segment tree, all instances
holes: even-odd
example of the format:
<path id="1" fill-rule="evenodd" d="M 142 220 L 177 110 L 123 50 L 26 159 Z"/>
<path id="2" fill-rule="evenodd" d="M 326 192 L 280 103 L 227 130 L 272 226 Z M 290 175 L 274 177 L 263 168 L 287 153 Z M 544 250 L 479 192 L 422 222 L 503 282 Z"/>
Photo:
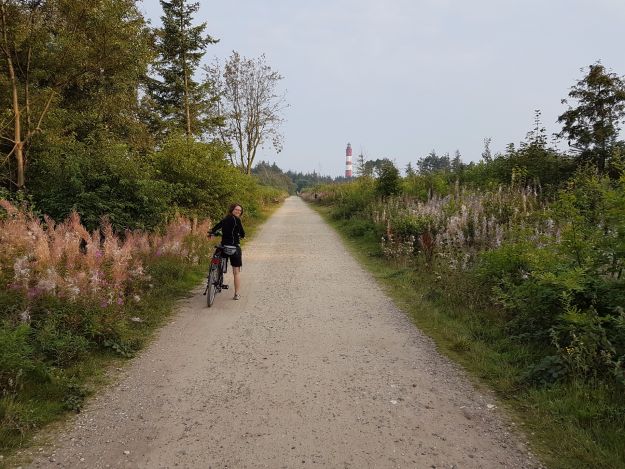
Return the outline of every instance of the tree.
<path id="1" fill-rule="evenodd" d="M 378 176 L 383 167 L 389 163 L 393 164 L 390 159 L 386 158 L 378 158 L 374 160 L 368 160 L 364 162 L 363 169 L 363 175 L 369 177 Z"/>
<path id="2" fill-rule="evenodd" d="M 207 68 L 209 80 L 215 84 L 219 97 L 219 114 L 225 118 L 225 125 L 219 130 L 223 141 L 232 145 L 234 152 L 230 160 L 244 172 L 250 174 L 258 148 L 269 142 L 278 153 L 282 148 L 282 136 L 279 129 L 283 121 L 282 113 L 287 106 L 284 95 L 277 94 L 277 85 L 283 77 L 269 66 L 264 55 L 254 59 L 243 58 L 238 52 L 234 51 L 222 68 L 218 62 Z"/>
<path id="3" fill-rule="evenodd" d="M 440 171 L 449 171 L 451 168 L 451 164 L 449 155 L 447 154 L 440 156 L 436 154 L 435 150 L 433 150 L 425 157 L 421 158 L 417 161 L 417 165 L 420 174 L 427 174 Z"/>
<path id="4" fill-rule="evenodd" d="M 395 166 L 391 160 L 383 159 L 380 165 L 376 169 L 377 176 L 376 185 L 376 190 L 377 194 L 383 197 L 399 194 L 401 191 L 399 170 Z"/>
<path id="5" fill-rule="evenodd" d="M 492 155 L 490 148 L 490 146 L 492 139 L 489 137 L 483 139 L 484 147 L 484 149 L 481 155 L 482 159 L 485 163 L 489 163 L 493 160 Z"/>
<path id="6" fill-rule="evenodd" d="M 145 21 L 137 9 L 134 0 L 99 0 L 91 2 L 77 2 L 70 0 L 1 0 L 0 6 L 0 84 L 0 105 L 5 109 L 0 129 L 2 148 L 5 152 L 4 183 L 23 190 L 27 183 L 27 169 L 33 145 L 42 139 L 62 146 L 66 140 L 91 138 L 94 132 L 130 133 L 137 121 L 137 87 L 150 59 Z M 38 146 L 45 147 L 47 142 L 41 141 Z"/>
<path id="7" fill-rule="evenodd" d="M 457 176 L 461 173 L 464 165 L 462 161 L 460 151 L 456 149 L 455 154 L 453 159 L 451 162 L 451 168 L 453 173 Z"/>
<path id="8" fill-rule="evenodd" d="M 356 158 L 355 173 L 358 177 L 371 177 L 372 175 L 371 171 L 367 167 L 367 161 L 366 157 L 362 151 Z"/>
<path id="9" fill-rule="evenodd" d="M 278 167 L 275 163 L 271 164 L 265 161 L 261 161 L 253 168 L 252 173 L 261 185 L 282 189 L 290 194 L 294 194 L 296 190 L 296 185 L 293 180 Z"/>
<path id="10" fill-rule="evenodd" d="M 148 80 L 147 93 L 143 103 L 151 119 L 153 130 L 163 134 L 173 131 L 184 132 L 188 141 L 192 136 L 203 134 L 219 123 L 214 111 L 215 100 L 211 96 L 211 82 L 197 83 L 193 77 L 207 46 L 219 41 L 204 33 L 207 23 L 192 26 L 193 16 L 199 9 L 199 2 L 189 4 L 187 0 L 159 0 L 163 10 L 162 27 L 156 30 L 156 48 L 158 57 L 152 71 L 159 77 Z"/>
<path id="11" fill-rule="evenodd" d="M 619 126 L 625 116 L 625 79 L 607 71 L 603 65 L 597 63 L 589 66 L 587 75 L 573 86 L 568 94 L 569 98 L 576 101 L 576 106 L 570 105 L 567 99 L 563 99 L 561 103 L 569 105 L 568 110 L 558 117 L 558 122 L 563 124 L 563 129 L 557 136 L 567 138 L 570 146 L 578 152 L 580 160 L 593 162 L 601 173 L 605 171 L 607 162 L 616 143 L 620 130 Z"/>
<path id="12" fill-rule="evenodd" d="M 406 177 L 414 177 L 416 174 L 413 168 L 411 163 L 409 162 L 406 167 L 405 171 L 406 175 Z"/>

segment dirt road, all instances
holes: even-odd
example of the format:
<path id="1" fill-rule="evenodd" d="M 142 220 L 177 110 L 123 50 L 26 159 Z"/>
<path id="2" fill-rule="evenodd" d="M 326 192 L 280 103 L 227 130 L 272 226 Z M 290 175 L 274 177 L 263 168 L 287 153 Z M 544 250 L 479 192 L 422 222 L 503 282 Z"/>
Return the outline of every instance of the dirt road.
<path id="1" fill-rule="evenodd" d="M 293 468 L 316 467 L 347 468 L 521 468 L 538 466 L 518 439 L 510 435 L 491 399 L 475 391 L 459 369 L 437 354 L 432 342 L 416 330 L 344 248 L 338 236 L 298 198 L 289 198 L 244 250 L 242 299 L 234 302 L 228 290 L 217 297 L 214 307 L 206 308 L 201 286 L 194 297 L 184 302 L 170 324 L 164 327 L 153 344 L 125 368 L 119 383 L 95 398 L 60 437 L 54 448 L 45 449 L 31 467 L 246 468 Z"/>

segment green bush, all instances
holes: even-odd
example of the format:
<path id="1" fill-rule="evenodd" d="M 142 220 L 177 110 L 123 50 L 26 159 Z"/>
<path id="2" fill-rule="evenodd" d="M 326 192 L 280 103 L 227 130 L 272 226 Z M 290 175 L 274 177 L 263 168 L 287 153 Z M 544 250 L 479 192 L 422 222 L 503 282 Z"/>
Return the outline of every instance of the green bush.
<path id="1" fill-rule="evenodd" d="M 418 239 L 420 235 L 431 228 L 432 224 L 431 218 L 424 216 L 420 216 L 400 215 L 391 219 L 391 225 L 393 233 L 397 236 L 405 240 L 407 240 L 411 238 Z"/>
<path id="2" fill-rule="evenodd" d="M 544 350 L 545 358 L 532 369 L 530 375 L 545 381 L 548 373 L 563 378 L 562 367 L 572 378 L 591 379 L 599 377 L 614 379 L 624 384 L 625 344 L 623 309 L 625 298 L 625 280 L 622 276 L 625 250 L 623 246 L 625 183 L 598 176 L 594 170 L 581 169 L 569 183 L 566 190 L 561 191 L 552 209 L 543 215 L 554 219 L 557 229 L 549 234 L 537 237 L 527 230 L 520 230 L 515 238 L 497 249 L 482 255 L 479 273 L 482 279 L 492 286 L 496 298 L 509 314 L 508 328 L 520 339 L 536 342 Z"/>
<path id="3" fill-rule="evenodd" d="M 227 159 L 226 148 L 220 142 L 188 142 L 185 136 L 173 136 L 166 141 L 163 148 L 153 154 L 153 163 L 157 178 L 167 184 L 173 208 L 190 217 L 221 219 L 229 205 L 236 202 L 242 204 L 250 214 L 258 209 L 258 185 L 252 177 L 243 173 L 237 168 L 231 165 Z"/>
<path id="4" fill-rule="evenodd" d="M 122 144 L 105 140 L 81 142 L 70 140 L 61 142 L 39 142 L 41 148 L 37 148 L 38 157 L 29 167 L 30 188 L 36 208 L 56 220 L 63 220 L 74 210 L 80 214 L 82 222 L 89 230 L 97 229 L 102 216 L 106 215 L 116 230 L 135 229 L 153 229 L 161 223 L 170 209 L 170 194 L 167 185 L 156 177 L 149 161 L 129 151 L 128 147 Z"/>
<path id="5" fill-rule="evenodd" d="M 363 237 L 373 235 L 376 233 L 376 226 L 372 222 L 368 220 L 358 219 L 353 219 L 346 227 L 346 231 L 349 236 L 354 237 Z"/>

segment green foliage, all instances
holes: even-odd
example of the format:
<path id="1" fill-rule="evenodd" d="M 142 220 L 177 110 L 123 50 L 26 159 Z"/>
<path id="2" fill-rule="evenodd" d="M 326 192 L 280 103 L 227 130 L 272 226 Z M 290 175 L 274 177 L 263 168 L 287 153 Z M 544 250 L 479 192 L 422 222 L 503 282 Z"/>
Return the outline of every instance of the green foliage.
<path id="1" fill-rule="evenodd" d="M 58 220 L 64 219 L 74 210 L 81 214 L 82 221 L 90 231 L 98 226 L 102 217 L 106 215 L 116 230 L 133 229 L 152 229 L 162 223 L 170 209 L 171 195 L 168 185 L 156 178 L 153 170 L 146 160 L 133 153 L 124 145 L 109 140 L 80 142 L 66 141 L 57 145 L 42 139 L 37 146 L 38 159 L 29 167 L 29 178 L 32 183 L 31 191 L 35 205 L 40 211 Z"/>
<path id="2" fill-rule="evenodd" d="M 39 421 L 34 414 L 29 406 L 21 403 L 12 396 L 2 396 L 0 399 L 0 441 L 14 441 L 17 436 L 17 443 L 29 432 L 37 428 Z"/>
<path id="3" fill-rule="evenodd" d="M 38 152 L 30 146 L 36 136 L 43 134 L 51 141 L 58 143 L 69 136 L 81 141 L 95 134 L 111 134 L 135 147 L 144 145 L 146 138 L 144 126 L 138 121 L 136 97 L 137 88 L 151 58 L 148 27 L 135 2 L 131 0 L 79 3 L 66 0 L 52 0 L 44 2 L 4 2 L 2 7 L 9 7 L 8 17 L 7 40 L 12 45 L 10 51 L 15 68 L 16 102 L 11 94 L 11 84 L 5 81 L 0 89 L 0 103 L 10 116 L 21 113 L 19 138 L 24 144 L 24 155 L 27 165 L 38 159 Z M 10 153 L 17 123 L 14 119 L 12 124 L 3 128 L 3 143 L 0 148 L 5 155 Z M 2 164 L 1 183 L 12 189 L 10 182 L 16 178 L 15 167 L 10 158 Z M 0 76 L 8 77 L 8 60 L 0 60 Z M 34 184 L 26 178 L 26 188 Z"/>
<path id="4" fill-rule="evenodd" d="M 386 197 L 398 194 L 400 193 L 400 178 L 399 171 L 390 160 L 384 160 L 377 170 L 377 176 L 375 190 L 378 195 L 382 197 Z"/>
<path id="5" fill-rule="evenodd" d="M 277 188 L 292 195 L 295 194 L 296 189 L 296 185 L 290 177 L 286 174 L 274 163 L 271 166 L 268 162 L 261 161 L 253 168 L 252 173 L 260 185 Z"/>
<path id="6" fill-rule="evenodd" d="M 336 219 L 350 219 L 358 216 L 368 209 L 369 205 L 375 198 L 375 183 L 371 178 L 364 177 L 348 183 L 329 185 L 321 185 L 316 187 L 311 190 L 312 195 L 316 194 L 320 203 L 333 205 L 332 217 Z"/>
<path id="7" fill-rule="evenodd" d="M 597 63 L 589 66 L 587 75 L 573 86 L 568 97 L 576 101 L 576 107 L 571 107 L 558 118 L 558 122 L 563 123 L 563 129 L 559 136 L 568 138 L 569 143 L 579 152 L 579 159 L 583 162 L 592 162 L 600 172 L 604 172 L 612 155 L 612 148 L 616 146 L 621 124 L 625 118 L 625 79 L 613 73 L 607 71 L 603 65 Z M 567 104 L 567 99 L 562 101 Z"/>
<path id="8" fill-rule="evenodd" d="M 188 142 L 183 136 L 173 136 L 166 141 L 161 150 L 154 154 L 153 163 L 158 178 L 167 184 L 171 205 L 185 214 L 202 218 L 220 219 L 226 211 L 228 205 L 234 202 L 242 204 L 247 211 L 256 209 L 258 204 L 258 190 L 254 181 L 250 176 L 243 174 L 226 160 L 226 148 L 219 142 L 204 143 L 200 142 Z"/>
<path id="9" fill-rule="evenodd" d="M 345 230 L 348 235 L 355 238 L 360 237 L 372 237 L 376 239 L 380 238 L 381 234 L 375 224 L 370 221 L 361 219 L 353 219 L 352 222 L 345 226 Z"/>
<path id="10" fill-rule="evenodd" d="M 64 392 L 64 397 L 62 401 L 62 405 L 65 410 L 76 412 L 80 412 L 84 402 L 89 393 L 87 389 L 75 378 L 67 379 Z"/>
<path id="11" fill-rule="evenodd" d="M 419 173 L 423 175 L 436 172 L 443 172 L 451 170 L 451 161 L 449 155 L 447 154 L 440 156 L 436 154 L 435 150 L 433 150 L 425 157 L 421 158 L 417 161 L 417 165 Z"/>
<path id="12" fill-rule="evenodd" d="M 329 176 L 321 176 L 315 172 L 311 173 L 304 173 L 291 171 L 287 171 L 285 174 L 292 180 L 295 185 L 296 192 L 301 192 L 305 189 L 309 189 L 317 185 L 322 184 L 329 184 L 334 180 Z"/>
<path id="13" fill-rule="evenodd" d="M 391 221 L 394 234 L 402 239 L 406 240 L 411 239 L 415 240 L 432 226 L 432 221 L 429 217 L 423 216 L 418 217 L 403 215 L 398 215 L 400 216 L 393 217 Z"/>
<path id="14" fill-rule="evenodd" d="M 194 80 L 195 73 L 208 45 L 219 42 L 205 33 L 206 23 L 193 26 L 193 18 L 199 7 L 199 3 L 190 3 L 186 0 L 159 0 L 163 10 L 162 27 L 156 31 L 156 43 L 157 59 L 153 65 L 153 71 L 158 77 L 147 80 L 148 94 L 143 101 L 143 109 L 150 123 L 151 131 L 161 135 L 167 135 L 171 133 L 184 133 L 187 137 L 203 135 L 221 122 L 216 113 L 216 98 L 211 91 L 212 83 L 199 83 Z"/>
<path id="15" fill-rule="evenodd" d="M 85 337 L 63 329 L 63 325 L 58 323 L 56 318 L 53 317 L 46 321 L 36 330 L 37 349 L 42 352 L 46 359 L 56 366 L 64 367 L 68 366 L 86 356 L 89 346 L 89 340 Z"/>
<path id="16" fill-rule="evenodd" d="M 560 192 L 558 199 L 547 216 L 551 216 L 559 229 L 551 236 L 544 236 L 533 241 L 528 231 L 520 231 L 517 239 L 483 255 L 480 273 L 485 280 L 493 285 L 496 298 L 511 315 L 508 327 L 521 338 L 541 344 L 552 359 L 544 359 L 535 371 L 557 372 L 558 377 L 562 377 L 561 368 L 565 367 L 571 377 L 585 379 L 600 376 L 622 382 L 625 358 L 622 310 L 625 299 L 625 283 L 622 274 L 625 264 L 623 245 L 623 219 L 625 185 L 615 183 L 606 177 L 600 177 L 593 169 L 580 171 L 569 183 L 568 189 Z M 551 362 L 552 368 L 545 367 Z"/>
<path id="17" fill-rule="evenodd" d="M 415 197 L 421 201 L 426 201 L 431 198 L 433 194 L 446 195 L 450 192 L 451 187 L 445 174 L 435 172 L 409 176 L 407 176 L 401 182 L 401 193 L 414 197 Z"/>
<path id="18" fill-rule="evenodd" d="M 0 328 L 0 388 L 2 392 L 0 394 L 4 395 L 15 392 L 21 388 L 24 378 L 35 368 L 35 364 L 29 359 L 33 352 L 33 347 L 29 340 L 30 328 L 27 324 L 23 324 L 13 328 L 9 324 L 5 323 Z"/>

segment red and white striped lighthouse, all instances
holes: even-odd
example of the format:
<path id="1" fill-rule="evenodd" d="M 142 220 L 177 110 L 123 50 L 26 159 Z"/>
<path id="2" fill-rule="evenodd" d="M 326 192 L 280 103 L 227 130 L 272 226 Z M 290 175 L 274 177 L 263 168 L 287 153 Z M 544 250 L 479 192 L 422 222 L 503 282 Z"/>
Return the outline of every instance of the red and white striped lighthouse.
<path id="1" fill-rule="evenodd" d="M 345 177 L 347 178 L 351 178 L 352 176 L 352 150 L 351 145 L 352 144 L 348 143 L 346 149 L 346 164 Z"/>

